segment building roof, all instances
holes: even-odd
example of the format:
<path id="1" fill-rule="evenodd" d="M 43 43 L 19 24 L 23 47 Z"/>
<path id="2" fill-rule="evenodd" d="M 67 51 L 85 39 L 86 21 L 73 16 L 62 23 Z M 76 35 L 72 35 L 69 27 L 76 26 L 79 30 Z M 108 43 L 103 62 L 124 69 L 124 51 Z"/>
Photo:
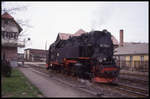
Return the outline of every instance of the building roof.
<path id="1" fill-rule="evenodd" d="M 68 33 L 69 34 L 65 33 L 59 33 L 58 36 L 59 36 L 61 40 L 65 40 L 70 39 L 68 38 L 72 35 Z"/>
<path id="2" fill-rule="evenodd" d="M 43 49 L 38 49 L 28 48 L 24 50 L 32 50 L 35 51 L 33 50 L 38 51 L 46 51 Z"/>
<path id="3" fill-rule="evenodd" d="M 13 20 L 13 21 L 17 26 L 19 29 L 19 33 L 23 30 L 20 26 L 14 19 L 11 15 L 6 12 L 2 15 L 1 14 L 2 19 L 8 19 Z"/>
<path id="4" fill-rule="evenodd" d="M 118 40 L 112 35 L 111 34 L 111 38 L 112 40 L 114 45 L 119 45 Z"/>
<path id="5" fill-rule="evenodd" d="M 83 35 L 81 34 L 88 33 L 82 29 L 79 29 L 78 31 L 73 34 L 65 33 L 59 33 L 58 36 L 59 36 L 61 40 L 66 40 L 70 38 L 68 37 L 78 36 Z M 111 34 L 112 37 L 111 38 L 113 42 L 114 45 L 118 45 L 119 44 L 117 39 L 112 35 Z"/>
<path id="6" fill-rule="evenodd" d="M 28 50 L 30 50 L 30 54 L 31 54 L 34 55 L 32 54 L 37 55 L 42 55 L 40 54 L 45 55 L 48 53 L 48 50 L 38 49 L 27 48 L 29 49 L 25 49 L 25 51 Z"/>
<path id="7" fill-rule="evenodd" d="M 58 34 L 61 40 L 66 40 L 70 38 L 68 37 L 78 36 L 83 35 L 81 34 L 86 33 L 83 29 L 79 29 L 78 31 L 73 34 L 67 33 L 60 33 Z"/>
<path id="8" fill-rule="evenodd" d="M 13 19 L 13 17 L 9 14 L 6 12 L 0 17 L 7 19 Z"/>
<path id="9" fill-rule="evenodd" d="M 78 31 L 71 35 L 74 36 L 79 36 L 85 33 L 88 33 L 86 32 L 82 29 L 79 29 Z"/>
<path id="10" fill-rule="evenodd" d="M 124 43 L 124 45 L 123 46 L 119 46 L 119 47 L 115 49 L 115 51 L 114 55 L 123 55 L 136 54 L 148 54 L 148 43 Z"/>

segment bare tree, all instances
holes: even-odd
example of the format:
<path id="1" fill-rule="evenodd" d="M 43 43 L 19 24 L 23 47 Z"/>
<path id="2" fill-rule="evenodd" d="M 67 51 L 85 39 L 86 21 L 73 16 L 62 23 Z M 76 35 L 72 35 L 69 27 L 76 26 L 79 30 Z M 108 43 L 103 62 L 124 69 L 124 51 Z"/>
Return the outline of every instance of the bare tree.
<path id="1" fill-rule="evenodd" d="M 8 2 L 2 1 L 4 2 L 1 2 L 2 7 L 1 14 L 5 13 L 3 12 L 8 12 L 10 14 L 14 16 L 18 13 L 22 11 L 23 11 L 27 10 L 27 6 L 23 5 L 18 5 L 18 2 L 17 4 L 13 3 L 13 5 L 9 4 L 13 2 Z M 33 27 L 29 24 L 29 20 L 25 19 L 15 19 L 15 20 L 23 29 L 24 30 L 20 33 L 18 38 L 19 40 L 26 37 L 28 34 L 28 28 L 32 28 Z M 29 39 L 28 37 L 27 41 Z"/>
<path id="2" fill-rule="evenodd" d="M 3 12 L 8 12 L 10 14 L 15 16 L 15 14 L 21 11 L 23 11 L 27 10 L 27 6 L 23 5 L 20 5 L 20 6 L 16 4 L 16 6 L 12 5 L 14 6 L 11 6 L 7 4 L 12 2 L 4 2 L 3 0 L 2 5 L 2 9 L 1 14 L 5 13 Z M 29 25 L 29 21 L 26 19 L 15 19 L 19 25 L 23 26 L 21 27 L 26 27 L 30 28 L 33 26 Z M 24 31 L 23 33 L 25 33 Z"/>

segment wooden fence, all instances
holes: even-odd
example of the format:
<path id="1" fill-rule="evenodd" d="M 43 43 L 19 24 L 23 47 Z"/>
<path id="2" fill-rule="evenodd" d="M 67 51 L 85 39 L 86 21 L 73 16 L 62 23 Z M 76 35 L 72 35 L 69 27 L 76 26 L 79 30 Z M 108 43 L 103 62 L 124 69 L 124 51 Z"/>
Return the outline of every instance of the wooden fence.
<path id="1" fill-rule="evenodd" d="M 123 60 L 119 61 L 117 60 L 116 62 L 118 66 L 120 66 L 121 69 L 124 69 L 128 70 L 137 71 L 148 72 L 149 70 L 149 61 L 121 61 Z"/>

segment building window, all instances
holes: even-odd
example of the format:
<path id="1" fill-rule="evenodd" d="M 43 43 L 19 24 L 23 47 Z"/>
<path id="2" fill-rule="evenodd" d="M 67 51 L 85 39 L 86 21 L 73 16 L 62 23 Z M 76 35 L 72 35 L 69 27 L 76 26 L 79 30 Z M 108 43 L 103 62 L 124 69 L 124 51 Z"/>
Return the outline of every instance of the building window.
<path id="1" fill-rule="evenodd" d="M 9 32 L 8 34 L 8 38 L 10 39 L 11 38 L 11 34 Z"/>
<path id="2" fill-rule="evenodd" d="M 10 36 L 10 38 L 13 38 L 13 33 L 11 33 Z"/>
<path id="3" fill-rule="evenodd" d="M 6 37 L 7 39 L 9 35 L 7 31 L 6 33 Z"/>
<path id="4" fill-rule="evenodd" d="M 7 31 L 6 33 L 4 30 L 3 34 L 4 32 L 4 40 L 6 37 Z"/>
<path id="5" fill-rule="evenodd" d="M 130 62 L 132 62 L 133 58 L 134 57 L 130 56 Z"/>
<path id="6" fill-rule="evenodd" d="M 2 30 L 2 36 L 4 39 L 5 34 L 4 30 L 3 32 Z"/>
<path id="7" fill-rule="evenodd" d="M 144 56 L 141 56 L 141 61 L 144 61 Z"/>
<path id="8" fill-rule="evenodd" d="M 13 31 L 13 38 L 15 38 L 14 35 L 15 37 L 15 33 Z"/>
<path id="9" fill-rule="evenodd" d="M 3 21 L 6 23 L 4 24 L 8 24 L 9 23 L 8 20 Z"/>
<path id="10" fill-rule="evenodd" d="M 8 32 L 4 31 L 2 32 L 2 36 L 4 39 L 7 38 L 7 33 Z"/>
<path id="11" fill-rule="evenodd" d="M 17 36 L 18 36 L 16 32 L 14 35 L 15 40 L 16 38 L 17 40 Z"/>

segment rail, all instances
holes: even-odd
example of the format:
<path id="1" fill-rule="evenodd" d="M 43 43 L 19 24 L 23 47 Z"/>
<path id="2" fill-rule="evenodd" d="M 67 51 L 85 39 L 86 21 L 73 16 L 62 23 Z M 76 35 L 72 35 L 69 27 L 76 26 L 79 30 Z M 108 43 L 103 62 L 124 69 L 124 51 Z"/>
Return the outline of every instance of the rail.
<path id="1" fill-rule="evenodd" d="M 106 84 L 108 85 L 92 83 L 93 88 L 95 87 L 96 89 L 100 89 L 102 88 L 106 90 L 110 89 L 109 91 L 111 92 L 110 90 L 112 90 L 112 92 L 117 92 L 120 94 L 124 95 L 125 98 L 127 96 L 128 97 L 132 96 L 130 97 L 145 97 L 149 96 L 148 91 L 150 90 L 136 86 L 133 86 L 129 84 L 131 83 L 127 84 L 119 82 L 118 82 L 118 84 L 114 86 L 110 85 Z M 105 97 L 106 96 L 104 95 L 109 93 L 104 93 L 104 94 L 100 92 L 97 90 L 92 91 L 91 89 L 87 88 L 87 86 L 78 86 L 73 83 L 74 84 L 71 84 L 68 82 L 57 78 L 56 80 L 65 84 L 69 85 L 69 86 L 77 88 L 83 91 L 91 94 L 95 96 L 101 97 Z M 40 67 L 42 66 L 38 66 L 31 64 L 33 65 L 31 65 L 28 67 L 37 68 L 35 69 L 39 72 L 42 72 L 43 76 L 44 75 L 51 73 L 47 71 L 46 68 Z M 120 97 L 119 95 L 117 96 L 114 95 L 114 97 Z M 54 73 L 53 71 L 52 73 Z M 56 73 L 57 75 L 57 72 Z"/>

